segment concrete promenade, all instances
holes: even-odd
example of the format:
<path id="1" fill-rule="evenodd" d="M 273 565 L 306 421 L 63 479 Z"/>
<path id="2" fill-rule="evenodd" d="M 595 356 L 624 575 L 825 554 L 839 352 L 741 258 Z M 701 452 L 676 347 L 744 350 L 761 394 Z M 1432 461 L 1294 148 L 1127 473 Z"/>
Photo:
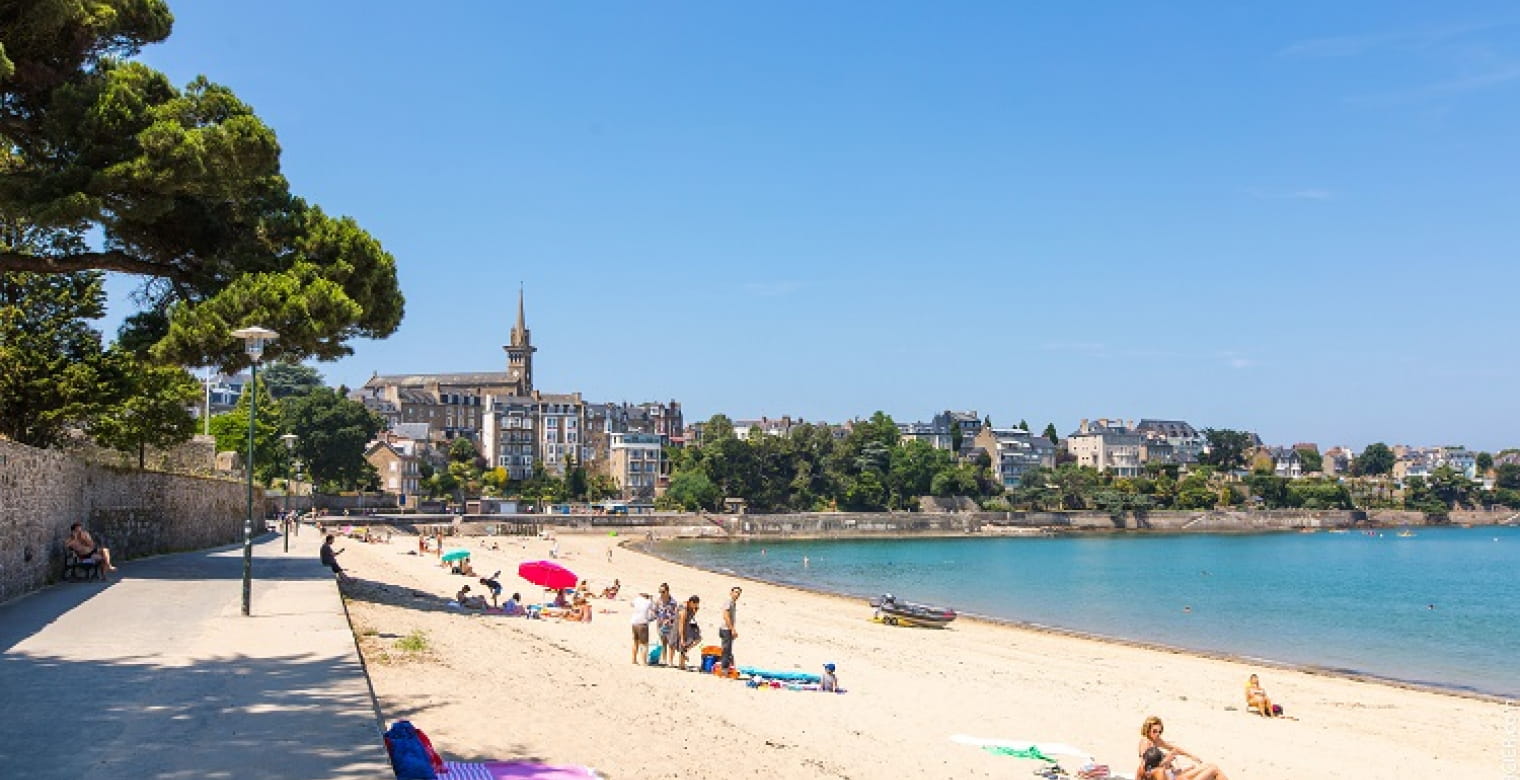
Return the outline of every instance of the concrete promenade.
<path id="1" fill-rule="evenodd" d="M 0 606 L 0 776 L 23 778 L 392 778 L 370 690 L 334 579 L 316 560 L 319 543 L 315 530 L 307 526 L 283 554 L 280 536 L 267 535 L 255 544 L 251 618 L 241 615 L 242 546 L 126 561 L 111 583 L 61 583 Z"/>

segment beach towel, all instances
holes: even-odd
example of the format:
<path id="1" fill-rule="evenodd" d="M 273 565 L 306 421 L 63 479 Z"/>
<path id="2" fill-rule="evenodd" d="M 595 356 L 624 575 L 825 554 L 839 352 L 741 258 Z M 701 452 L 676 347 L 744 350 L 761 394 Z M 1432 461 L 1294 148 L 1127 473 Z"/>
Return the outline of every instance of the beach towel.
<path id="1" fill-rule="evenodd" d="M 1056 760 L 1042 753 L 1037 746 L 1033 746 L 1023 749 L 1018 749 L 1010 747 L 989 745 L 982 748 L 991 754 L 1039 760 L 1054 764 Z"/>
<path id="2" fill-rule="evenodd" d="M 601 776 L 591 769 L 581 766 L 556 766 L 531 762 L 444 762 L 444 780 L 598 780 Z"/>

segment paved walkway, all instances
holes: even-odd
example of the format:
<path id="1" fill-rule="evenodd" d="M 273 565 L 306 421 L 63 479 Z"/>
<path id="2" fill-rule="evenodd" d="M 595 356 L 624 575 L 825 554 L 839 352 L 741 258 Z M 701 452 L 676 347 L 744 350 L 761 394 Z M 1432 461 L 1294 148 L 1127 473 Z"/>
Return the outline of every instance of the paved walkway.
<path id="1" fill-rule="evenodd" d="M 251 617 L 241 616 L 242 546 L 128 561 L 119 565 L 122 579 L 108 583 L 63 583 L 0 606 L 0 776 L 23 778 L 391 778 L 370 691 L 334 580 L 316 560 L 319 541 L 314 529 L 306 527 L 285 554 L 280 536 L 270 535 L 255 544 Z"/>

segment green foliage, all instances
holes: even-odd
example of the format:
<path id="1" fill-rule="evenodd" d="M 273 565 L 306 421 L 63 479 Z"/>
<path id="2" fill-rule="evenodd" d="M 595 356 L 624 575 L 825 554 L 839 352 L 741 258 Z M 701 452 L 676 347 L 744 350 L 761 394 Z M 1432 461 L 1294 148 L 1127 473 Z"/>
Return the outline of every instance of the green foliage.
<path id="1" fill-rule="evenodd" d="M 305 464 L 310 480 L 335 491 L 357 489 L 373 480 L 373 468 L 364 458 L 365 447 L 384 426 L 384 420 L 357 401 L 347 398 L 339 389 L 319 387 L 281 401 L 281 433 L 293 433 L 298 437 L 294 453 Z M 264 417 L 262 401 L 259 419 Z"/>
<path id="2" fill-rule="evenodd" d="M 1337 480 L 1326 478 L 1293 480 L 1287 486 L 1290 499 L 1290 506 L 1312 510 L 1351 509 L 1355 507 L 1345 484 Z"/>
<path id="3" fill-rule="evenodd" d="M 1495 484 L 1496 488 L 1515 490 L 1520 490 L 1520 464 L 1507 463 L 1497 467 Z"/>
<path id="4" fill-rule="evenodd" d="M 448 460 L 452 463 L 469 463 L 474 461 L 478 455 L 473 443 L 468 439 L 461 437 L 453 440 L 450 444 L 448 450 Z"/>
<path id="5" fill-rule="evenodd" d="M 696 511 L 706 509 L 718 509 L 722 499 L 718 487 L 714 485 L 704 472 L 700 470 L 676 472 L 672 477 L 668 489 L 657 500 L 656 505 L 664 509 L 677 509 L 687 511 Z"/>
<path id="6" fill-rule="evenodd" d="M 1306 448 L 1299 448 L 1297 451 L 1300 457 L 1302 465 L 1302 469 L 1305 474 L 1315 473 L 1322 471 L 1323 465 L 1323 458 L 1321 454 L 1314 449 Z"/>
<path id="7" fill-rule="evenodd" d="M 1254 446 L 1254 437 L 1248 432 L 1226 429 L 1205 428 L 1203 432 L 1207 440 L 1209 450 L 1200 456 L 1200 462 L 1227 471 L 1231 471 L 1244 468 L 1248 454 Z"/>
<path id="8" fill-rule="evenodd" d="M 3 271 L 0 275 L 0 434 L 23 444 L 44 448 L 56 444 L 70 427 L 86 425 L 102 405 L 122 396 L 123 389 L 111 386 L 100 336 L 86 321 L 103 316 L 105 299 L 102 273 L 42 274 Z M 3 238 L 9 247 L 25 240 L 18 229 L 5 229 Z"/>
<path id="9" fill-rule="evenodd" d="M 1484 474 L 1493 468 L 1494 464 L 1494 458 L 1492 454 L 1487 452 L 1479 452 L 1475 457 L 1475 464 L 1479 475 Z"/>
<path id="10" fill-rule="evenodd" d="M 407 653 L 417 654 L 427 652 L 430 648 L 430 643 L 425 632 L 418 628 L 395 642 L 397 649 Z"/>
<path id="11" fill-rule="evenodd" d="M 279 166 L 280 149 L 274 133 L 228 89 L 199 77 L 179 90 L 162 74 L 126 57 L 168 36 L 173 21 L 165 3 L 154 0 L 98 0 L 88 3 L 7 3 L 4 11 L 4 49 L 0 56 L 0 123 L 5 140 L 0 181 L 0 213 L 51 235 L 99 234 L 100 252 L 80 246 L 46 256 L 13 246 L 0 247 L 0 270 L 60 275 L 106 269 L 142 278 L 138 296 L 144 310 L 129 318 L 121 341 L 135 351 L 150 344 L 153 357 L 164 364 L 217 365 L 228 372 L 247 365 L 248 358 L 230 330 L 257 323 L 281 333 L 269 355 L 331 359 L 351 353 L 345 342 L 356 337 L 382 338 L 396 331 L 404 311 L 393 258 L 350 219 L 330 217 L 291 194 Z"/>
<path id="12" fill-rule="evenodd" d="M 282 361 L 276 361 L 261 369 L 262 378 L 274 398 L 281 399 L 306 393 L 323 386 L 321 374 L 315 369 L 301 364 Z"/>
<path id="13" fill-rule="evenodd" d="M 1394 454 L 1388 446 L 1380 441 L 1367 446 L 1361 455 L 1356 458 L 1353 465 L 1354 474 L 1372 476 L 1387 474 L 1392 471 L 1396 459 Z"/>
<path id="14" fill-rule="evenodd" d="M 1059 435 L 1056 428 L 1053 423 L 1048 423 L 1044 430 L 1042 435 L 1046 438 L 1053 444 L 1059 445 Z"/>
<path id="15" fill-rule="evenodd" d="M 196 422 L 189 409 L 200 398 L 199 382 L 182 368 L 150 365 L 120 351 L 110 354 L 117 378 L 111 383 L 124 392 L 124 396 L 101 411 L 90 424 L 90 433 L 101 445 L 137 455 L 139 468 L 144 467 L 146 447 L 169 447 L 188 441 L 195 434 Z"/>
<path id="16" fill-rule="evenodd" d="M 731 420 L 724 414 L 714 414 L 706 423 L 703 429 L 703 446 L 708 446 L 726 439 L 731 439 L 735 437 L 734 429 Z"/>
<path id="17" fill-rule="evenodd" d="M 283 476 L 287 470 L 285 466 L 288 455 L 280 438 L 283 432 L 280 422 L 281 413 L 278 403 L 270 395 L 262 379 L 245 385 L 234 410 L 210 418 L 209 426 L 218 450 L 237 452 L 246 463 L 249 446 L 249 401 L 253 393 L 257 391 L 257 406 L 254 423 L 254 473 L 256 478 L 265 484 L 270 484 L 273 478 Z"/>

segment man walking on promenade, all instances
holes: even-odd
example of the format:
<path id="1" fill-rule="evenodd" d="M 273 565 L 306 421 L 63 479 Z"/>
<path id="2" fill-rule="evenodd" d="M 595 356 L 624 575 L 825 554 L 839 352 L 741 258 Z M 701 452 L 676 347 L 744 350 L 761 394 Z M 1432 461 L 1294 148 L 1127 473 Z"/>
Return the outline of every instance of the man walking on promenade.
<path id="1" fill-rule="evenodd" d="M 723 611 L 723 625 L 719 630 L 722 652 L 719 664 L 726 672 L 732 670 L 735 665 L 732 649 L 733 641 L 737 638 L 736 623 L 736 604 L 742 592 L 740 587 L 736 586 L 730 589 L 730 598 Z"/>

